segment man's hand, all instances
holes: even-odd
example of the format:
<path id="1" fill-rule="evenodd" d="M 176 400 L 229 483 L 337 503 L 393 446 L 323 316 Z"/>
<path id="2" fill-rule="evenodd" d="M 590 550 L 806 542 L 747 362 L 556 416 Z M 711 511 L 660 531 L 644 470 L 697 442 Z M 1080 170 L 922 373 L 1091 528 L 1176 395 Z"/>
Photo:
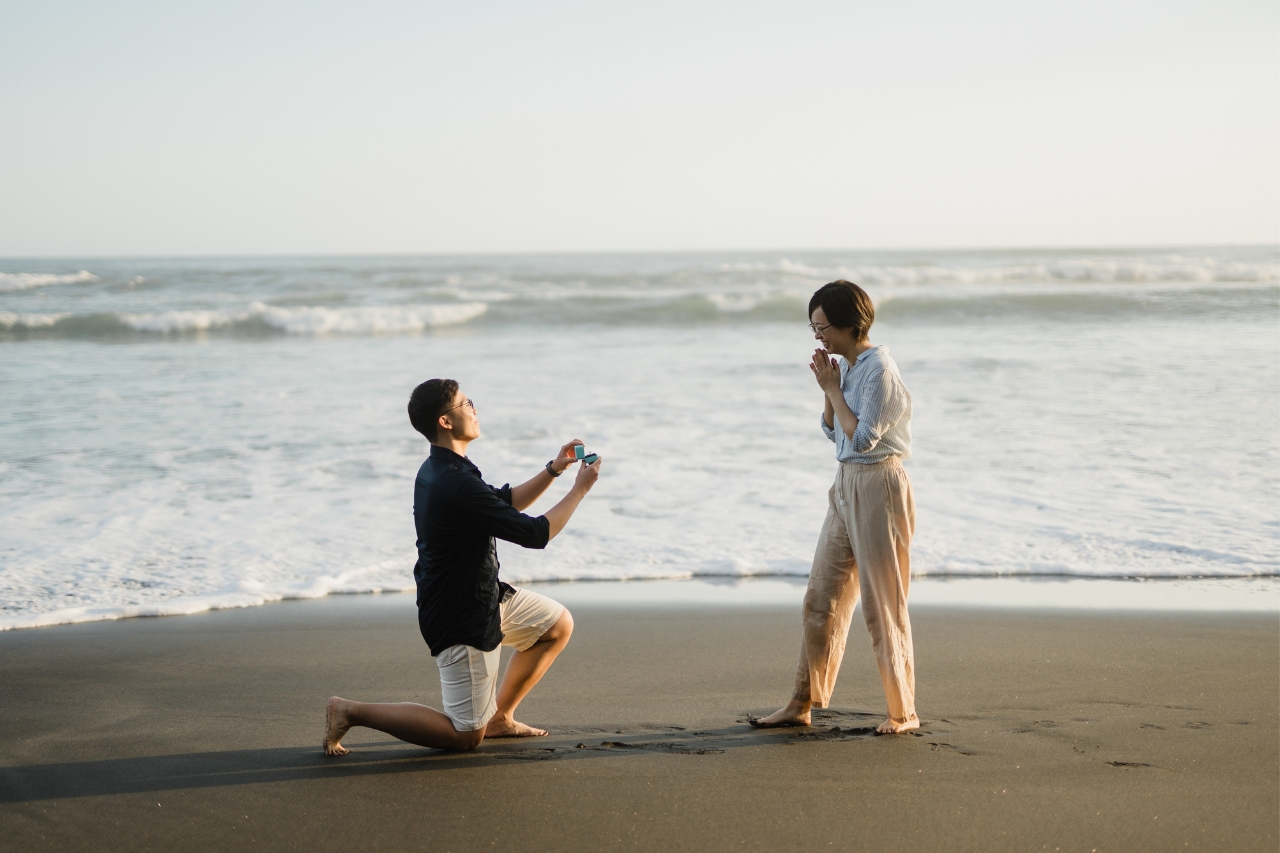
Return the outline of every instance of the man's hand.
<path id="1" fill-rule="evenodd" d="M 588 466 L 584 461 L 577 474 L 574 485 L 560 502 L 545 513 L 549 528 L 549 538 L 553 538 L 562 531 L 580 502 L 583 500 L 599 476 L 602 460 L 598 459 Z"/>
<path id="2" fill-rule="evenodd" d="M 580 467 L 575 480 L 574 489 L 581 489 L 584 493 L 590 490 L 595 483 L 599 476 L 602 459 L 598 457 L 595 462 L 589 465 L 584 462 Z"/>
<path id="3" fill-rule="evenodd" d="M 551 462 L 552 468 L 559 474 L 563 473 L 566 469 L 572 465 L 575 460 L 575 454 L 574 447 L 581 446 L 585 443 L 579 439 L 574 439 L 562 446 L 559 454 L 556 459 Z"/>
<path id="4" fill-rule="evenodd" d="M 543 494 L 553 481 L 544 467 L 530 480 L 512 489 L 512 506 L 522 511 L 529 507 Z M 558 456 L 550 461 L 550 465 L 557 475 L 562 474 L 575 460 L 574 447 L 584 445 L 581 440 L 575 439 L 561 447 Z"/>
<path id="5" fill-rule="evenodd" d="M 840 373 L 838 364 L 825 349 L 816 349 L 810 365 L 820 388 L 828 395 L 840 395 Z"/>

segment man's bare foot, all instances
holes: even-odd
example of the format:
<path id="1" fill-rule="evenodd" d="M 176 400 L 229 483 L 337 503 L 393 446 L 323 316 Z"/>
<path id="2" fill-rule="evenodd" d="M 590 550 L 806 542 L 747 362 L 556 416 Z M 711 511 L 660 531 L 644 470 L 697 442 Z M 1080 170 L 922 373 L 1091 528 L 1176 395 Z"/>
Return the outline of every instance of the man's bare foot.
<path id="1" fill-rule="evenodd" d="M 810 726 L 811 722 L 811 702 L 792 699 L 785 707 L 768 716 L 749 720 L 750 725 L 757 728 L 790 727 Z"/>
<path id="2" fill-rule="evenodd" d="M 890 717 L 878 726 L 876 730 L 878 734 L 892 734 L 904 732 L 920 728 L 920 722 L 917 716 L 913 715 L 904 721 Z"/>
<path id="3" fill-rule="evenodd" d="M 335 696 L 328 699 L 326 707 L 326 718 L 324 738 L 322 745 L 325 754 L 331 756 L 339 756 L 347 754 L 349 750 L 343 747 L 340 742 L 350 728 L 347 716 L 347 707 L 352 703 Z"/>
<path id="4" fill-rule="evenodd" d="M 549 734 L 546 730 L 535 728 L 511 719 L 503 720 L 494 717 L 487 725 L 485 731 L 485 738 L 538 737 Z"/>

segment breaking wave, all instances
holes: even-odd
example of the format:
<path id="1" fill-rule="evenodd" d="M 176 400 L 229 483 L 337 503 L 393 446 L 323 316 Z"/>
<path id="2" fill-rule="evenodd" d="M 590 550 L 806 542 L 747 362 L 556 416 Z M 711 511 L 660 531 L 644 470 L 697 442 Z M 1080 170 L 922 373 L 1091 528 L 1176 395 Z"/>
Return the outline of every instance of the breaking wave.
<path id="1" fill-rule="evenodd" d="M 568 325 L 651 326 L 732 323 L 805 322 L 807 292 L 724 292 L 563 297 L 511 297 L 500 301 L 426 305 L 279 307 L 255 301 L 242 310 L 192 309 L 142 313 L 110 312 L 93 314 L 0 312 L 0 339 L 93 338 L 211 334 L 254 336 L 280 334 L 312 336 L 406 334 L 469 323 L 483 316 L 488 323 L 503 325 Z M 873 291 L 880 322 L 915 324 L 995 320 L 1018 321 L 1107 321 L 1146 316 L 1253 317 L 1280 309 L 1280 285 L 1242 283 L 1238 284 L 1121 286 L 1043 285 L 984 289 L 980 291 L 914 289 L 899 294 Z"/>
<path id="2" fill-rule="evenodd" d="M 0 273 L 0 292 L 16 291 L 61 284 L 98 282 L 99 278 L 86 270 L 82 270 L 76 273 L 68 274 L 13 273 Z"/>
<path id="3" fill-rule="evenodd" d="M 420 332 L 427 329 L 465 323 L 485 313 L 487 306 L 483 303 L 440 305 L 370 306 L 334 308 L 318 306 L 276 307 L 256 302 L 243 311 L 213 310 L 178 310 L 154 313 L 105 313 L 85 315 L 0 312 L 0 331 L 22 336 L 99 337 L 127 334 L 181 335 L 206 332 L 255 333 L 281 333 L 303 335 L 370 335 Z"/>
<path id="4" fill-rule="evenodd" d="M 1212 258 L 1172 255 L 1165 257 L 1126 260 L 1087 258 L 1003 265 L 953 265 L 939 264 L 893 265 L 815 266 L 784 259 L 774 262 L 720 264 L 720 269 L 727 272 L 771 273 L 827 280 L 842 278 L 867 286 L 940 284 L 994 284 L 1039 283 L 1280 282 L 1280 263 L 1232 261 Z"/>

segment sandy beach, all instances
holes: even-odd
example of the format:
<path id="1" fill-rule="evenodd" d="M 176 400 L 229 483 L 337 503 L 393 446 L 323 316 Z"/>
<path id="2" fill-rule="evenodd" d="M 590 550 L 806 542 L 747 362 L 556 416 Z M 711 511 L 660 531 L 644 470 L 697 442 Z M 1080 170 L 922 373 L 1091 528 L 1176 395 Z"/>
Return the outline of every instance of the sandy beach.
<path id="1" fill-rule="evenodd" d="M 182 617 L 89 624 L 0 633 L 0 707 L 6 720 L 5 749 L 0 757 L 0 836 L 10 850 L 429 849 L 435 851 L 506 850 L 1275 850 L 1280 816 L 1280 633 L 1275 615 L 1042 611 L 921 607 L 913 609 L 922 729 L 914 736 L 874 737 L 884 702 L 863 628 L 856 620 L 833 705 L 809 729 L 761 732 L 745 725 L 747 714 L 770 712 L 788 695 L 799 635 L 794 607 L 575 606 L 577 632 L 567 652 L 522 707 L 523 720 L 551 729 L 549 739 L 490 741 L 469 755 L 437 754 L 358 729 L 345 740 L 353 754 L 328 760 L 319 751 L 324 698 L 333 693 L 364 700 L 439 702 L 437 671 L 416 631 L 411 595 L 339 597 Z"/>

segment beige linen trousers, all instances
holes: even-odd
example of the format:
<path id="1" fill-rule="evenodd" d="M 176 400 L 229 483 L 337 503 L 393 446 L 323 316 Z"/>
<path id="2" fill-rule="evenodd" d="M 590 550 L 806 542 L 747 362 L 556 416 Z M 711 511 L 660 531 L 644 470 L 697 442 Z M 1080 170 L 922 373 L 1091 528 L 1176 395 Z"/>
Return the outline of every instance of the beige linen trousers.
<path id="1" fill-rule="evenodd" d="M 819 708 L 828 706 L 845 649 L 853 612 L 861 592 L 865 619 L 887 699 L 890 716 L 900 721 L 916 717 L 912 637 L 907 605 L 910 576 L 909 547 L 915 525 L 915 505 L 910 481 L 897 456 L 872 464 L 841 463 L 829 495 L 829 507 L 818 542 L 803 607 L 803 638 L 794 696 Z"/>

